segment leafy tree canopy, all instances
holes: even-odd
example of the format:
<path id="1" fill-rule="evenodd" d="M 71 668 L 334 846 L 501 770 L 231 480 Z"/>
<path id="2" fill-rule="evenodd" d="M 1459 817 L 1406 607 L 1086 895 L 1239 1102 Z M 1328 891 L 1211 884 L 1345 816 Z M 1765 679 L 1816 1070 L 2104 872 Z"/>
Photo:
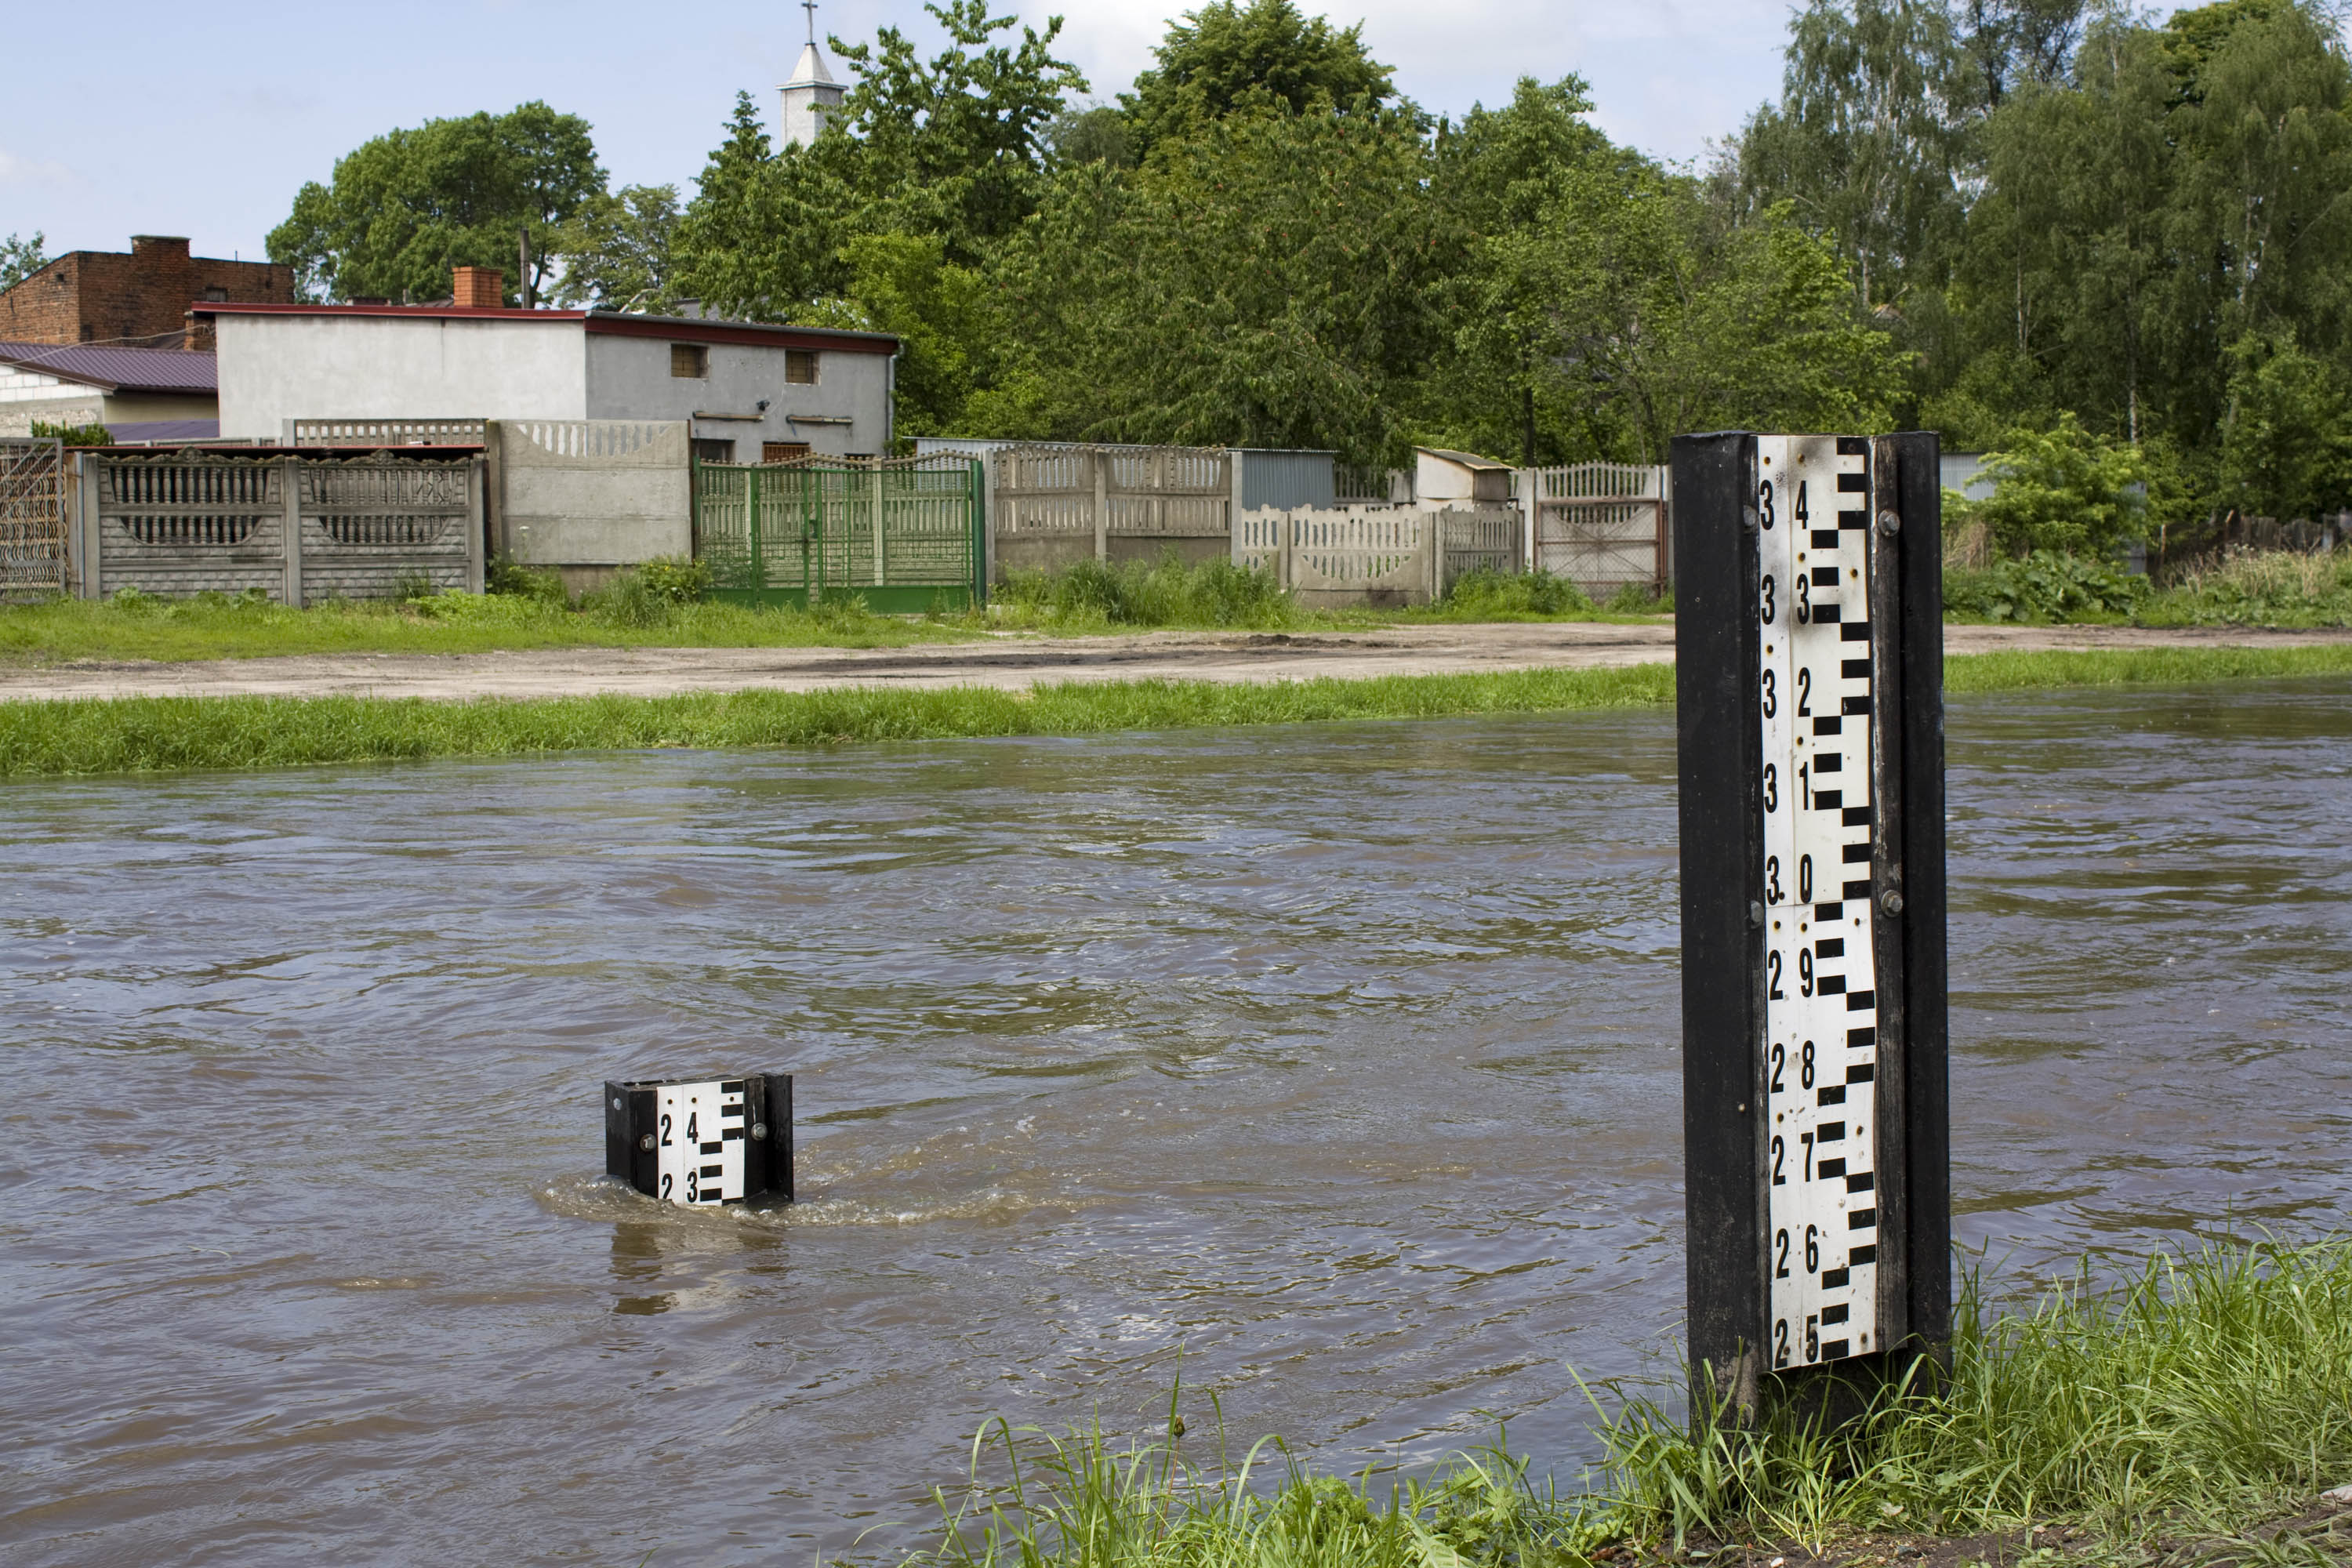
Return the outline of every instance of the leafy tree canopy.
<path id="1" fill-rule="evenodd" d="M 534 100 L 500 116 L 484 112 L 390 132 L 338 160 L 331 184 L 303 185 L 289 218 L 268 237 L 270 259 L 295 268 L 305 298 L 374 297 L 418 300 L 447 298 L 454 266 L 496 267 L 506 272 L 509 298 L 520 297 L 520 240 L 528 232 L 532 258 L 530 285 L 541 289 L 562 264 L 563 243 L 605 195 L 588 122 Z"/>
<path id="2" fill-rule="evenodd" d="M 26 239 L 14 233 L 0 241 L 0 290 L 9 288 L 47 265 L 50 259 L 44 252 L 45 235 L 37 230 Z"/>
<path id="3" fill-rule="evenodd" d="M 1304 16 L 1293 0 L 1212 0 L 1174 24 L 1155 53 L 1159 67 L 1138 76 L 1133 93 L 1121 95 L 1138 152 L 1146 153 L 1160 142 L 1186 135 L 1237 109 L 1281 106 L 1297 114 L 1318 105 L 1338 110 L 1377 109 L 1395 99 L 1391 68 L 1371 58 L 1363 46 L 1360 25 L 1337 29 L 1325 18 Z"/>

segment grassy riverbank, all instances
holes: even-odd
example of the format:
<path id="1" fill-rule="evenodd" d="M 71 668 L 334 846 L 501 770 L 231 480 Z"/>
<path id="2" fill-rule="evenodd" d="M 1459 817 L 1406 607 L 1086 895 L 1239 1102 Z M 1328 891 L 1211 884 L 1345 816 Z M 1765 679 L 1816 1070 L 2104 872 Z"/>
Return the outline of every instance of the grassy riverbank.
<path id="1" fill-rule="evenodd" d="M 1670 705 L 1675 696 L 1671 666 L 1231 684 L 1161 680 L 1044 686 L 1026 692 L 975 688 L 911 689 L 866 687 L 803 693 L 749 691 L 649 698 L 599 696 L 539 700 L 223 697 L 14 701 L 0 703 L 0 775 L 74 774 L 534 754 L 566 751 L 799 746 L 885 741 L 1063 735 L 1339 720 L 1432 718 Z M 2352 646 L 2314 647 L 2185 649 L 1982 655 L 1947 660 L 1948 689 L 1962 693 L 2080 685 L 2144 685 L 2352 672 Z"/>
<path id="2" fill-rule="evenodd" d="M 398 602 L 334 602 L 296 610 L 255 595 L 203 595 L 175 601 L 137 595 L 100 601 L 58 600 L 0 608 L 0 665 L 215 659 L 370 653 L 453 655 L 562 647 L 870 647 L 977 640 L 1005 632 L 1060 637 L 1170 630 L 1245 631 L 1359 630 L 1399 624 L 1556 621 L 1639 621 L 1671 611 L 1673 603 L 1633 591 L 1599 607 L 1562 578 L 1473 573 L 1443 603 L 1402 610 L 1302 610 L 1265 574 L 1218 563 L 1191 568 L 1170 563 L 1106 568 L 1088 563 L 1064 574 L 1017 574 L 985 611 L 913 617 L 875 616 L 855 598 L 806 611 L 672 599 L 644 579 L 627 578 L 604 590 L 568 601 L 553 579 L 509 571 L 504 577 L 529 591 L 429 595 Z"/>
<path id="3" fill-rule="evenodd" d="M 2266 1243 L 2157 1259 L 2119 1290 L 2100 1292 L 2077 1280 L 2017 1314 L 1992 1315 L 1971 1288 L 1958 1311 L 1949 1376 L 1879 1398 L 1863 1422 L 1833 1437 L 1782 1411 L 1751 1426 L 1685 1422 L 1642 1400 L 1600 1415 L 1607 1461 L 1588 1489 L 1563 1492 L 1532 1480 L 1528 1464 L 1489 1450 L 1426 1482 L 1320 1476 L 1290 1463 L 1271 1439 L 1228 1461 L 1171 1418 L 1169 1442 L 1120 1454 L 1091 1432 L 1059 1441 L 999 1428 L 976 1446 L 973 1479 L 914 1563 L 964 1568 L 1532 1568 L 1677 1557 L 1701 1546 L 1876 1564 L 1904 1553 L 1935 1564 L 2014 1562 L 2326 1563 L 2352 1557 L 2352 1510 L 2321 1503 L 2320 1492 L 2352 1480 L 2352 1241 L 2294 1246 Z"/>

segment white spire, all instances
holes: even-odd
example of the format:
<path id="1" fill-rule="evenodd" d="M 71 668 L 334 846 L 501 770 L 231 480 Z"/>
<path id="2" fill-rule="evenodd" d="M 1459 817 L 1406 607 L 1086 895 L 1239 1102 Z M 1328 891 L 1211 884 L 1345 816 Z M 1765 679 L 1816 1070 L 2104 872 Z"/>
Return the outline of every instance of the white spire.
<path id="1" fill-rule="evenodd" d="M 840 104 L 845 90 L 831 75 L 814 36 L 815 0 L 800 0 L 807 15 L 808 37 L 792 76 L 780 89 L 782 140 L 803 145 L 814 143 L 822 130 L 824 117 Z"/>

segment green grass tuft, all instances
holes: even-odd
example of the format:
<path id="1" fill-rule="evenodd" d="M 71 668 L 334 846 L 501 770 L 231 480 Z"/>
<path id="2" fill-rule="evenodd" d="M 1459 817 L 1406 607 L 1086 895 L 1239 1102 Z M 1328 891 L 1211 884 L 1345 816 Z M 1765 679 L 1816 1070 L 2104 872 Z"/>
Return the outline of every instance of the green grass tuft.
<path id="1" fill-rule="evenodd" d="M 1318 1474 L 1268 1436 L 1233 1463 L 1221 1430 L 1196 1461 L 1172 1397 L 1163 1440 L 1116 1451 L 1097 1427 L 1057 1437 L 998 1423 L 975 1439 L 969 1481 L 954 1497 L 934 1493 L 941 1517 L 934 1541 L 905 1560 L 921 1568 L 1563 1568 L 1700 1538 L 1772 1550 L 1795 1542 L 1852 1563 L 1885 1563 L 1897 1538 L 2010 1535 L 2027 1556 L 2027 1527 L 2063 1524 L 2084 1530 L 2107 1549 L 2201 1542 L 2201 1562 L 2282 1560 L 2258 1527 L 2300 1511 L 2352 1472 L 2352 1240 L 2291 1246 L 2267 1242 L 2158 1258 L 2115 1292 L 2094 1289 L 2083 1273 L 2021 1313 L 1990 1316 L 1973 1276 L 1958 1308 L 1949 1374 L 1877 1394 L 1858 1424 L 1832 1435 L 1783 1408 L 1749 1426 L 1697 1421 L 1641 1398 L 1600 1421 L 1607 1458 L 1590 1486 L 1563 1494 L 1501 1447 L 1468 1453 L 1426 1479 Z"/>
<path id="2" fill-rule="evenodd" d="M 1783 1408 L 1753 1426 L 1688 1421 L 1639 1400 L 1602 1428 L 1626 1528 L 1636 1536 L 1823 1540 L 1870 1528 L 1968 1534 L 2066 1521 L 2119 1538 L 2228 1532 L 2303 1508 L 2352 1474 L 2352 1243 L 2341 1239 L 2297 1246 L 2264 1242 L 2158 1258 L 2115 1293 L 2094 1290 L 2085 1271 L 2022 1314 L 1988 1319 L 1973 1278 L 1958 1308 L 1949 1376 L 1879 1393 L 1860 1423 L 1834 1435 Z"/>

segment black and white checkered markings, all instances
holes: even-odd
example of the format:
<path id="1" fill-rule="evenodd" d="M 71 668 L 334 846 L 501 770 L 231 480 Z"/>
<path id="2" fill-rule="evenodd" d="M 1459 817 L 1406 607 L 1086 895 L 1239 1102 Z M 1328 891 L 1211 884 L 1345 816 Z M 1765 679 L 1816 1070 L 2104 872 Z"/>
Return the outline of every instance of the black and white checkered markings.
<path id="1" fill-rule="evenodd" d="M 664 1084 L 656 1089 L 656 1197 L 686 1206 L 699 1207 L 742 1201 L 746 1195 L 745 1141 L 752 1122 L 742 1079 Z"/>
<path id="2" fill-rule="evenodd" d="M 1757 712 L 1760 718 L 1765 904 L 1764 1169 L 1769 1364 L 1779 1370 L 1871 1353 L 1877 1316 L 1877 1210 L 1873 1136 L 1877 1047 L 1871 896 L 1875 813 L 1871 741 L 1875 685 L 1869 616 L 1868 442 L 1832 437 L 1759 437 Z"/>

